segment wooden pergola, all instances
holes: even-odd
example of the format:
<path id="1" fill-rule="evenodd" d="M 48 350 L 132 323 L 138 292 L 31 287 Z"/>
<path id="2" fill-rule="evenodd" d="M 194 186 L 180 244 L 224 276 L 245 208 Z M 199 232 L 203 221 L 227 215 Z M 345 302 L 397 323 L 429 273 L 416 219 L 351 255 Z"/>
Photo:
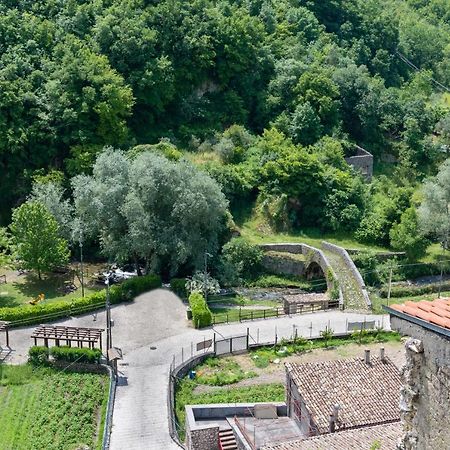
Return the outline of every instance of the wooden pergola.
<path id="1" fill-rule="evenodd" d="M 6 340 L 6 345 L 9 349 L 9 322 L 4 321 L 0 321 L 0 332 L 5 332 Z"/>
<path id="2" fill-rule="evenodd" d="M 83 344 L 87 344 L 89 348 L 94 348 L 98 342 L 100 350 L 102 347 L 102 333 L 105 329 L 77 327 L 55 326 L 42 325 L 35 329 L 31 337 L 34 341 L 34 345 L 38 345 L 38 339 L 43 339 L 45 347 L 49 347 L 49 340 L 55 341 L 55 346 L 61 346 L 61 341 L 71 348 L 73 342 L 79 347 L 83 347 Z"/>

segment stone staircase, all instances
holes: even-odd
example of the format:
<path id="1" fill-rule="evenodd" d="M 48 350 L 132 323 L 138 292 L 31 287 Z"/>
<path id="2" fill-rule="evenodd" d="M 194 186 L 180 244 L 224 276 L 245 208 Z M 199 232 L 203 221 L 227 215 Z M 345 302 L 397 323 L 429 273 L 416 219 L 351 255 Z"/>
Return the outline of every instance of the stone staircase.
<path id="1" fill-rule="evenodd" d="M 236 450 L 238 449 L 235 437 L 233 432 L 231 428 L 221 428 L 219 432 L 219 444 L 220 442 L 219 448 L 222 450 Z"/>
<path id="2" fill-rule="evenodd" d="M 352 262 L 353 268 L 349 266 L 348 255 L 346 251 L 339 247 L 331 245 L 327 243 L 323 243 L 322 250 L 327 258 L 335 273 L 341 287 L 344 301 L 344 309 L 358 311 L 366 312 L 370 310 L 370 301 L 367 292 L 364 287 L 360 274 Z"/>

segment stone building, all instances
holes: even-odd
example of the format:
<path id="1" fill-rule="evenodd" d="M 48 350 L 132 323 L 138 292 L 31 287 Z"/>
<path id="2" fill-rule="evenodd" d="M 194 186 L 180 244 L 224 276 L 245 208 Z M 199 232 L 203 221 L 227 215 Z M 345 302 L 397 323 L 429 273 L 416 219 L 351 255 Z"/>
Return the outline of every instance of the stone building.
<path id="1" fill-rule="evenodd" d="M 296 420 L 302 433 L 307 437 L 349 429 L 392 423 L 400 421 L 400 414 L 398 404 L 400 394 L 401 380 L 399 370 L 389 358 L 384 355 L 384 349 L 380 349 L 380 356 L 370 356 L 370 351 L 366 350 L 365 358 L 358 358 L 302 364 L 286 363 L 286 385 L 287 409 L 288 415 Z"/>
<path id="2" fill-rule="evenodd" d="M 346 158 L 345 159 L 348 164 L 361 172 L 363 176 L 367 181 L 371 181 L 373 174 L 373 155 L 366 150 L 359 146 L 355 146 L 356 150 L 356 155 Z"/>
<path id="3" fill-rule="evenodd" d="M 385 308 L 390 314 L 391 328 L 410 338 L 405 342 L 406 351 L 406 363 L 402 373 L 403 383 L 400 406 L 403 432 L 399 449 L 410 450 L 450 449 L 450 298 L 431 301 L 407 302 L 401 305 L 394 305 Z"/>

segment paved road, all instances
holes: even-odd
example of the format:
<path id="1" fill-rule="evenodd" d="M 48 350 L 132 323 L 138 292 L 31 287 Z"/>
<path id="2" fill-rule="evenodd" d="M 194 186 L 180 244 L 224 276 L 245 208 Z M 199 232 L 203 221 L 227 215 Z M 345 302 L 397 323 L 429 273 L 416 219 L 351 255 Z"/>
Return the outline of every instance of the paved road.
<path id="1" fill-rule="evenodd" d="M 306 337 L 318 335 L 329 323 L 335 332 L 345 331 L 346 320 L 379 320 L 382 325 L 389 326 L 387 317 L 337 312 L 324 312 L 242 323 L 216 326 L 212 329 L 196 330 L 190 327 L 185 317 L 185 309 L 179 298 L 167 290 L 159 289 L 139 296 L 133 303 L 120 305 L 113 308 L 112 315 L 115 324 L 113 330 L 113 344 L 123 349 L 124 358 L 119 367 L 121 377 L 116 396 L 111 441 L 111 450 L 170 450 L 179 448 L 170 438 L 168 428 L 167 391 L 169 367 L 175 355 L 177 365 L 181 360 L 181 348 L 184 348 L 183 357 L 187 358 L 190 354 L 191 343 L 196 343 L 216 333 L 216 337 L 245 333 L 248 327 L 253 340 L 261 342 L 273 341 L 276 332 L 279 337 L 291 337 L 295 326 L 299 334 Z M 32 343 L 29 337 L 32 328 L 11 330 L 11 345 L 15 350 L 11 356 L 11 361 L 15 363 L 23 362 L 26 358 L 27 350 Z M 105 323 L 105 314 L 101 312 L 94 318 L 93 314 L 70 319 L 58 323 L 74 326 L 102 327 Z M 153 351 L 150 347 L 157 347 Z"/>

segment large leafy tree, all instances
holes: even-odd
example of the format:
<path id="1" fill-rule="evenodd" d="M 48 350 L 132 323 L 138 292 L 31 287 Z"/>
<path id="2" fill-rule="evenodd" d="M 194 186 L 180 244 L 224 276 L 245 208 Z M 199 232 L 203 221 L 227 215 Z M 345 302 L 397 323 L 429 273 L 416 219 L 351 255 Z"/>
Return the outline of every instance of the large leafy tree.
<path id="1" fill-rule="evenodd" d="M 97 157 L 92 176 L 79 176 L 73 180 L 76 213 L 88 232 L 99 235 L 102 249 L 109 258 L 121 261 L 128 260 L 145 261 L 147 268 L 175 273 L 180 266 L 186 265 L 201 267 L 205 250 L 211 253 L 218 251 L 219 237 L 225 223 L 227 202 L 218 185 L 207 175 L 200 172 L 187 161 L 173 162 L 153 152 L 140 152 L 132 159 L 120 151 L 109 149 Z"/>
<path id="2" fill-rule="evenodd" d="M 58 224 L 56 220 L 43 204 L 35 201 L 27 201 L 13 211 L 12 222 L 10 227 L 17 257 L 24 268 L 31 269 L 36 271 L 40 280 L 43 273 L 49 271 L 56 267 L 67 263 L 70 255 L 67 243 L 59 234 Z"/>
<path id="3" fill-rule="evenodd" d="M 423 231 L 424 232 L 436 238 L 444 249 L 448 250 L 450 242 L 450 160 L 447 160 L 441 167 L 436 177 L 425 182 L 423 186 L 423 200 L 419 208 L 419 222 Z"/>

